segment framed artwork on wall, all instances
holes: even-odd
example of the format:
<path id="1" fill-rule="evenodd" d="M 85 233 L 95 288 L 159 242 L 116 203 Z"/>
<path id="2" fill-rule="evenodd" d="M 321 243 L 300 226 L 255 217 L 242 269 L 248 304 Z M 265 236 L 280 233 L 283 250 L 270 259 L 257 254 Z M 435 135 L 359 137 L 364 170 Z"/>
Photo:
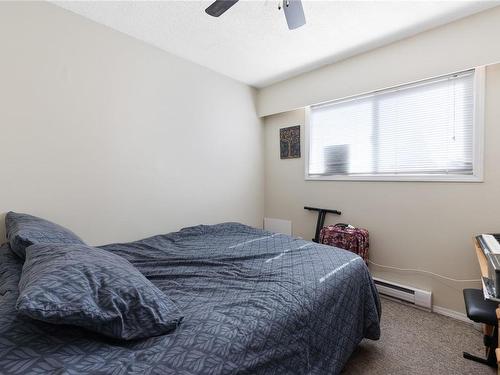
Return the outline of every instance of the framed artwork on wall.
<path id="1" fill-rule="evenodd" d="M 298 125 L 280 129 L 280 158 L 282 159 L 301 158 L 300 145 L 300 125 Z"/>

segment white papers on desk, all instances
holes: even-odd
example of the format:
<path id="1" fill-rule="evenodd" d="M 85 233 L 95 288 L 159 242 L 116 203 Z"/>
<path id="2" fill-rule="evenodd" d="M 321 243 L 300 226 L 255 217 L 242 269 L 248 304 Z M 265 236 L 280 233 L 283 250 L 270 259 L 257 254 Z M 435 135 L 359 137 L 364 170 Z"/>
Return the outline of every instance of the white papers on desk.
<path id="1" fill-rule="evenodd" d="M 489 234 L 481 234 L 482 239 L 490 252 L 496 255 L 500 255 L 500 243 L 496 240 L 494 236 Z"/>

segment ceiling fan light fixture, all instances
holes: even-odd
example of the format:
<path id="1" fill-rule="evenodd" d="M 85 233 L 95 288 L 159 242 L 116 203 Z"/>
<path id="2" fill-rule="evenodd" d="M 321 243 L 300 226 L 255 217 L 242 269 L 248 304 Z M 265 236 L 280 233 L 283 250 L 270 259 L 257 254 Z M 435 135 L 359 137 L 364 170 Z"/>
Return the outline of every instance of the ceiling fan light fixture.
<path id="1" fill-rule="evenodd" d="M 301 0 L 278 0 L 278 10 L 281 10 L 283 8 L 287 24 L 289 29 L 292 30 L 304 25 L 306 22 Z M 209 15 L 214 17 L 218 17 L 225 13 L 229 9 L 240 0 L 217 0 L 204 10 Z"/>
<path id="2" fill-rule="evenodd" d="M 306 24 L 306 22 L 301 0 L 284 0 L 285 2 L 284 11 L 287 24 L 289 29 L 293 30 L 302 26 Z"/>

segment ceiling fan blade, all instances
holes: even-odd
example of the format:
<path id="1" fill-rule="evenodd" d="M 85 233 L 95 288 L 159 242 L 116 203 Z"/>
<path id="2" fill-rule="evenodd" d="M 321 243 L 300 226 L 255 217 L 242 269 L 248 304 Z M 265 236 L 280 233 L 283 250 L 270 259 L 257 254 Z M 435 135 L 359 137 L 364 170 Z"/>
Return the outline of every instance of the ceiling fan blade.
<path id="1" fill-rule="evenodd" d="M 206 13 L 214 17 L 218 17 L 228 10 L 230 8 L 236 3 L 239 1 L 237 0 L 217 0 L 214 2 L 208 7 L 205 10 Z"/>
<path id="2" fill-rule="evenodd" d="M 305 17 L 302 5 L 301 0 L 285 0 L 283 5 L 285 16 L 287 23 L 289 29 L 292 30 L 302 26 L 306 23 Z"/>

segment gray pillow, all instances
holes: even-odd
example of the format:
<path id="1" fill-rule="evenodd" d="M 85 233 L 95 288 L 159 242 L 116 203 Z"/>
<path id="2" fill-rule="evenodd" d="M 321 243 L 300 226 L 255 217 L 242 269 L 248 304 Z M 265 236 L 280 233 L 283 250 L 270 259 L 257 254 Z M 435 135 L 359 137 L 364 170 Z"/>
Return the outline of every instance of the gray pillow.
<path id="1" fill-rule="evenodd" d="M 4 302 L 1 297 L 10 292 L 17 294 L 18 290 L 18 285 L 20 277 L 22 270 L 22 261 L 12 252 L 8 243 L 6 243 L 0 246 L 0 267 L 1 265 L 0 274 L 0 304 L 5 304 L 5 300 Z M 1 306 L 0 311 L 2 311 Z"/>
<path id="2" fill-rule="evenodd" d="M 76 325 L 109 337 L 130 340 L 160 335 L 175 329 L 182 320 L 182 316 L 175 304 L 125 259 L 108 251 L 83 245 L 35 244 L 26 248 L 26 257 L 19 285 L 19 296 L 16 306 L 18 312 L 34 319 L 56 324 Z"/>
<path id="3" fill-rule="evenodd" d="M 32 244 L 40 243 L 77 244 L 85 244 L 79 237 L 68 229 L 44 219 L 39 218 L 31 215 L 20 213 L 8 212 L 5 219 L 7 238 L 14 253 L 24 260 L 25 256 L 25 249 Z"/>

